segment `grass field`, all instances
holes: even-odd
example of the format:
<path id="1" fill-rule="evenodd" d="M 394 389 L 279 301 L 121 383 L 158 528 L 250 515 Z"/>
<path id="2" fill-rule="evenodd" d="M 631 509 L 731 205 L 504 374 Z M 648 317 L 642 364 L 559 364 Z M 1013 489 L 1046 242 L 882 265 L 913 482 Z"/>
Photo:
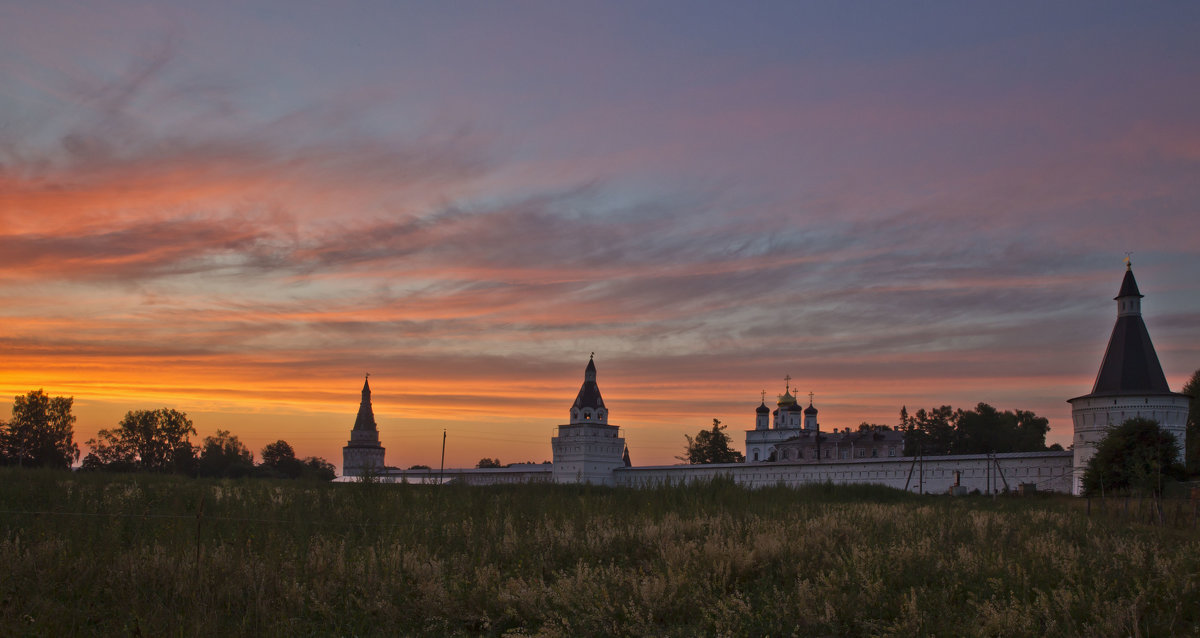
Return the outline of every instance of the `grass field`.
<path id="1" fill-rule="evenodd" d="M 104 475 L 0 469 L 0 635 L 92 635 L 193 636 L 256 635 L 606 635 L 859 636 L 864 635 L 1151 636 L 1200 634 L 1200 539 L 1190 526 L 1156 527 L 1084 514 L 1083 501 L 1063 497 L 989 499 L 916 496 L 880 488 L 818 486 L 748 491 L 726 483 L 644 490 L 557 486 L 474 487 L 195 480 L 160 476 Z"/>

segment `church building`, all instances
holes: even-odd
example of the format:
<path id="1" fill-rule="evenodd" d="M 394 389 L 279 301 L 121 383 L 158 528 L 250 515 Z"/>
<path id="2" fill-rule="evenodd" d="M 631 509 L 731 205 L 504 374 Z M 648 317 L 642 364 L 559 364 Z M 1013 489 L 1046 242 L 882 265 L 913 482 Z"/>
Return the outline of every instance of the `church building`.
<path id="1" fill-rule="evenodd" d="M 790 385 L 791 376 L 785 378 L 785 393 L 779 396 L 774 412 L 765 404 L 765 391 L 762 402 L 756 409 L 755 428 L 747 431 L 745 445 L 745 457 L 747 462 L 760 462 L 777 459 L 776 445 L 790 439 L 806 436 L 815 438 L 821 432 L 817 420 L 818 410 L 812 405 L 811 396 L 808 408 L 802 408 L 792 394 Z"/>
<path id="2" fill-rule="evenodd" d="M 1141 314 L 1141 299 L 1145 297 L 1139 291 L 1130 263 L 1126 258 L 1126 270 L 1117 297 L 1117 319 L 1091 393 L 1068 400 L 1072 408 L 1075 480 L 1073 493 L 1080 494 L 1082 473 L 1109 427 L 1117 426 L 1129 419 L 1139 417 L 1157 421 L 1161 428 L 1175 435 L 1179 448 L 1179 459 L 1183 459 L 1189 396 L 1170 390 Z"/>
<path id="3" fill-rule="evenodd" d="M 871 458 L 896 458 L 903 451 L 903 434 L 890 429 L 874 428 L 852 431 L 848 428 L 823 433 L 818 422 L 819 411 L 813 404 L 813 394 L 809 394 L 810 402 L 806 408 L 801 408 L 790 391 L 790 377 L 785 377 L 785 393 L 779 396 L 776 409 L 773 413 L 765 403 L 765 392 L 762 404 L 756 408 L 755 428 L 746 432 L 745 455 L 747 463 L 774 462 L 815 463 Z"/>

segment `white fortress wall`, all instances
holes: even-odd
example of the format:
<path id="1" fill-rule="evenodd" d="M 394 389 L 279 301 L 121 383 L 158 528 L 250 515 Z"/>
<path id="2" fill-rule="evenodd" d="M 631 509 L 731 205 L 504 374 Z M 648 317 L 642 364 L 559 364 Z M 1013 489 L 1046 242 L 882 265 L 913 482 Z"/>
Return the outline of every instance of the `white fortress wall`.
<path id="1" fill-rule="evenodd" d="M 705 465 L 684 465 L 620 468 L 614 471 L 616 484 L 620 486 L 644 487 L 668 483 L 676 484 L 727 476 L 738 484 L 753 488 L 779 485 L 796 486 L 812 483 L 855 484 L 875 484 L 901 489 L 930 493 L 947 493 L 954 484 L 957 476 L 960 485 L 969 491 L 998 492 L 1007 488 L 1014 491 L 1023 483 L 1033 483 L 1039 491 L 1070 493 L 1072 485 L 1072 451 L 995 454 L 993 458 L 986 455 L 958 455 L 926 457 L 917 462 L 913 457 L 884 458 L 824 463 L 748 463 Z"/>

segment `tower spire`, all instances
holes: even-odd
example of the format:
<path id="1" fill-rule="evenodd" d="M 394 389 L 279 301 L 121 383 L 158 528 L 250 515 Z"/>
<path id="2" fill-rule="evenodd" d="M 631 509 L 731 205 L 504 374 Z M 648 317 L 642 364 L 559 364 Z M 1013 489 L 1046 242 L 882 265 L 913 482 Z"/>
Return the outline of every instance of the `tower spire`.
<path id="1" fill-rule="evenodd" d="M 585 369 L 584 381 L 571 408 L 571 423 L 588 422 L 597 422 L 603 424 L 607 423 L 607 414 L 601 394 L 596 381 L 597 373 L 594 361 L 594 354 L 593 352 Z"/>
<path id="2" fill-rule="evenodd" d="M 376 431 L 377 427 L 373 413 L 371 398 L 371 391 L 369 385 L 369 372 L 364 379 L 364 385 L 362 389 L 360 406 L 353 429 L 361 431 Z"/>
<path id="3" fill-rule="evenodd" d="M 1117 303 L 1118 315 L 1092 393 L 1097 394 L 1116 395 L 1149 392 L 1160 393 L 1171 393 L 1161 366 L 1141 313 L 1141 299 L 1145 296 L 1140 293 L 1128 256 L 1125 261 L 1126 268 L 1118 294 L 1114 299 Z"/>

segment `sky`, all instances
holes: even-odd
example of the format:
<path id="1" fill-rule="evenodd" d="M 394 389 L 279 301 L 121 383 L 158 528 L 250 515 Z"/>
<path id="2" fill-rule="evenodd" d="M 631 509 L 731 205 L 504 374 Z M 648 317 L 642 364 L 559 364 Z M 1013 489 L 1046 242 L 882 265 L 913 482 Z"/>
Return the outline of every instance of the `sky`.
<path id="1" fill-rule="evenodd" d="M 447 467 L 472 466 L 484 456 L 511 462 L 550 460 L 550 438 L 567 414 L 594 351 L 601 391 L 637 465 L 675 463 L 688 435 L 722 420 L 740 449 L 762 395 L 812 394 L 823 429 L 897 423 L 900 408 L 992 406 L 1033 411 L 1051 421 L 1048 442 L 1071 443 L 1069 398 L 1089 393 L 1116 315 L 1114 301 L 1129 252 L 1143 295 L 1143 312 L 1171 387 L 1177 391 L 1200 364 L 1200 6 L 1189 2 L 469 2 L 0 2 L 0 397 L 36 390 L 73 398 L 80 444 L 133 410 L 169 407 L 189 413 L 201 438 L 228 429 L 255 451 L 278 439 L 340 465 L 367 372 L 388 465 L 438 464 L 444 430 Z"/>

